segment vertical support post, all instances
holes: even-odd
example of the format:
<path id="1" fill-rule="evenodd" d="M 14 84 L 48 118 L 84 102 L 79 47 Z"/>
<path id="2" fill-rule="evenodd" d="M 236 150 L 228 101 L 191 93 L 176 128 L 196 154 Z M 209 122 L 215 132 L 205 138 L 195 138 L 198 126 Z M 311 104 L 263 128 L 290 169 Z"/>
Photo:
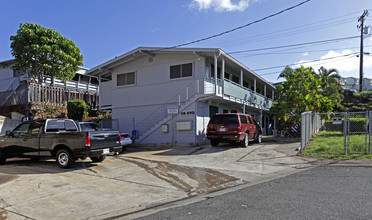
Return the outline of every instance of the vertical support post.
<path id="1" fill-rule="evenodd" d="M 214 72 L 215 88 L 215 95 L 219 94 L 217 92 L 217 73 L 218 75 L 217 70 L 218 70 L 217 67 L 218 63 L 217 56 L 218 55 L 214 54 Z"/>
<path id="2" fill-rule="evenodd" d="M 266 97 L 267 96 L 266 85 L 265 83 L 264 88 L 264 97 Z"/>
<path id="3" fill-rule="evenodd" d="M 372 111 L 370 111 L 368 112 L 369 118 L 369 124 L 368 128 L 369 140 L 369 154 L 371 154 L 371 142 L 372 126 Z"/>
<path id="4" fill-rule="evenodd" d="M 80 76 L 79 74 L 78 79 L 76 86 L 77 91 L 79 88 Z"/>
<path id="5" fill-rule="evenodd" d="M 222 86 L 221 92 L 223 98 L 224 96 L 224 83 L 225 79 L 224 81 L 225 71 L 225 61 L 224 56 L 220 57 L 222 58 L 222 62 L 221 77 L 222 84 L 221 88 Z"/>
<path id="6" fill-rule="evenodd" d="M 347 116 L 348 118 L 347 113 L 346 111 L 344 114 L 344 127 L 343 125 L 344 129 L 344 151 L 346 156 L 347 152 L 347 132 L 348 134 L 347 129 L 347 125 L 348 121 Z"/>
<path id="7" fill-rule="evenodd" d="M 178 98 L 179 98 L 178 102 L 179 100 L 178 105 L 179 107 L 180 105 L 181 100 L 181 96 L 180 93 Z"/>
<path id="8" fill-rule="evenodd" d="M 275 94 L 273 89 L 272 92 L 272 100 L 274 100 L 275 96 L 274 98 Z"/>
<path id="9" fill-rule="evenodd" d="M 243 86 L 244 77 L 243 76 L 243 71 L 241 68 L 240 75 L 240 85 Z"/>
<path id="10" fill-rule="evenodd" d="M 256 92 L 256 87 L 257 85 L 256 78 L 254 78 L 254 92 Z"/>

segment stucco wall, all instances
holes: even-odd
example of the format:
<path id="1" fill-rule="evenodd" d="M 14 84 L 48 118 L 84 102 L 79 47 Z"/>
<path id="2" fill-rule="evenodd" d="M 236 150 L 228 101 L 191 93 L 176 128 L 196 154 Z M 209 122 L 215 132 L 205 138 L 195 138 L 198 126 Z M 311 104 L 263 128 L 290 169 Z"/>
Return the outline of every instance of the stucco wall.
<path id="1" fill-rule="evenodd" d="M 195 55 L 191 55 L 158 55 L 154 57 L 152 62 L 149 62 L 147 57 L 139 59 L 118 67 L 113 71 L 112 90 L 112 107 L 117 108 L 134 106 L 151 105 L 168 103 L 171 99 L 178 100 L 177 95 L 185 91 L 187 86 L 193 83 L 197 78 L 204 78 L 205 70 L 204 60 Z M 188 63 L 193 63 L 193 76 L 191 77 L 175 79 L 170 79 L 170 66 Z M 117 74 L 128 73 L 131 72 L 136 72 L 136 85 L 121 86 L 117 87 Z M 185 95 L 181 98 L 184 99 Z"/>

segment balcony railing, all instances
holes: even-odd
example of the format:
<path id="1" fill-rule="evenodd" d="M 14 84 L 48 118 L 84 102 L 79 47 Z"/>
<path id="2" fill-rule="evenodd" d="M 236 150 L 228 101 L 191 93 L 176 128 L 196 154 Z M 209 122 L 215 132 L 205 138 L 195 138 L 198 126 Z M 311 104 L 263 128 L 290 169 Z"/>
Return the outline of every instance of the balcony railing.
<path id="1" fill-rule="evenodd" d="M 238 84 L 229 80 L 225 79 L 223 85 L 221 80 L 219 78 L 217 81 L 217 93 L 215 93 L 215 83 L 214 79 L 206 79 L 204 85 L 204 92 L 205 94 L 209 94 L 213 93 L 218 95 L 216 96 L 222 96 L 222 92 L 225 96 L 229 96 L 238 99 L 242 101 L 260 108 L 268 109 L 272 106 L 273 102 L 272 99 L 266 97 L 253 91 Z"/>

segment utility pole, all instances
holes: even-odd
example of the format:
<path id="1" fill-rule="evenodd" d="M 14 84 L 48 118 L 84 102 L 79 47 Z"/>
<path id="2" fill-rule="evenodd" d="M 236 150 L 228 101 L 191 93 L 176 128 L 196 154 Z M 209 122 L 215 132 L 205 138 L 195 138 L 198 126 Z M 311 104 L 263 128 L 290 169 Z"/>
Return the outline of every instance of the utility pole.
<path id="1" fill-rule="evenodd" d="M 366 16 L 368 16 L 368 10 L 365 10 L 361 16 L 360 18 L 359 16 L 358 22 L 361 22 L 361 24 L 357 26 L 361 31 L 361 36 L 360 53 L 360 60 L 359 77 L 359 92 L 362 92 L 363 88 L 363 43 L 364 25 L 364 21 Z"/>

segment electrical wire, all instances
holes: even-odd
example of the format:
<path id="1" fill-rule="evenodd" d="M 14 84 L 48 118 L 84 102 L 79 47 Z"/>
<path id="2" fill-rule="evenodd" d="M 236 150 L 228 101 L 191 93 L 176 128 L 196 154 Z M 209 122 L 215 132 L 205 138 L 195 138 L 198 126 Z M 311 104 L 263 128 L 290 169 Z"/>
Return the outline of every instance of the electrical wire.
<path id="1" fill-rule="evenodd" d="M 276 72 L 271 72 L 267 73 L 259 74 L 260 76 L 271 75 L 275 74 L 279 74 L 283 71 L 274 71 Z M 342 58 L 338 58 L 337 61 L 348 59 L 353 58 L 354 57 L 346 57 Z M 317 65 L 320 65 L 332 62 L 335 62 L 333 61 L 327 61 L 325 62 L 317 63 Z M 282 66 L 282 67 L 291 66 L 295 66 L 300 64 L 289 64 L 291 65 Z M 302 64 L 311 63 L 311 61 L 307 62 L 303 62 Z"/>
<path id="2" fill-rule="evenodd" d="M 326 40 L 309 42 L 305 43 L 294 44 L 290 45 L 286 45 L 271 47 L 255 49 L 246 50 L 229 52 L 229 54 L 235 54 L 249 52 L 259 51 L 277 49 L 291 47 L 307 45 L 310 45 L 324 43 L 330 43 L 337 42 L 345 40 L 351 40 L 349 39 L 359 38 L 359 36 L 353 36 L 349 37 L 339 38 Z"/>
<path id="3" fill-rule="evenodd" d="M 258 42 L 290 36 L 307 33 L 312 31 L 319 30 L 327 28 L 338 25 L 354 22 L 354 18 L 349 18 L 341 21 L 334 22 L 329 24 L 325 24 L 312 27 L 300 26 L 302 27 L 293 28 L 288 31 L 287 30 L 289 29 L 284 29 L 287 31 L 281 30 L 283 31 L 272 32 L 255 36 L 248 38 L 242 38 L 213 44 L 214 45 L 218 45 L 221 47 L 236 46 L 234 45 L 250 44 Z M 284 33 L 279 33 L 282 32 Z M 261 37 L 264 36 L 266 37 Z"/>
<path id="4" fill-rule="evenodd" d="M 343 50 L 358 49 L 361 47 L 347 47 L 349 48 L 343 47 L 345 48 L 334 48 L 318 50 L 314 50 L 298 51 L 292 51 L 284 50 L 276 52 L 259 53 L 251 54 L 248 55 L 235 57 L 235 58 L 239 58 L 255 56 L 266 55 L 279 55 L 294 54 L 298 54 L 318 52 L 325 52 Z M 364 48 L 372 47 L 372 46 L 364 46 Z"/>
<path id="5" fill-rule="evenodd" d="M 316 62 L 321 61 L 334 59 L 342 57 L 354 56 L 358 54 L 359 53 L 350 53 L 352 54 L 348 54 L 339 56 L 332 57 L 321 59 L 314 60 L 310 61 L 299 62 L 299 63 L 283 65 L 270 67 L 258 69 L 252 70 L 255 71 L 259 71 L 271 69 L 280 68 L 288 66 L 301 65 L 303 64 Z"/>
<path id="6" fill-rule="evenodd" d="M 283 13 L 298 7 L 306 3 L 312 1 L 310 0 L 305 0 L 305 1 L 285 9 L 273 14 L 267 16 L 249 23 L 232 29 L 222 32 L 218 34 L 213 35 L 197 40 L 192 41 L 187 43 L 177 45 L 172 47 L 168 47 L 160 49 L 158 50 L 164 50 L 177 48 L 204 41 L 214 38 L 233 32 L 247 27 L 252 25 L 263 21 L 268 19 L 279 15 Z"/>

